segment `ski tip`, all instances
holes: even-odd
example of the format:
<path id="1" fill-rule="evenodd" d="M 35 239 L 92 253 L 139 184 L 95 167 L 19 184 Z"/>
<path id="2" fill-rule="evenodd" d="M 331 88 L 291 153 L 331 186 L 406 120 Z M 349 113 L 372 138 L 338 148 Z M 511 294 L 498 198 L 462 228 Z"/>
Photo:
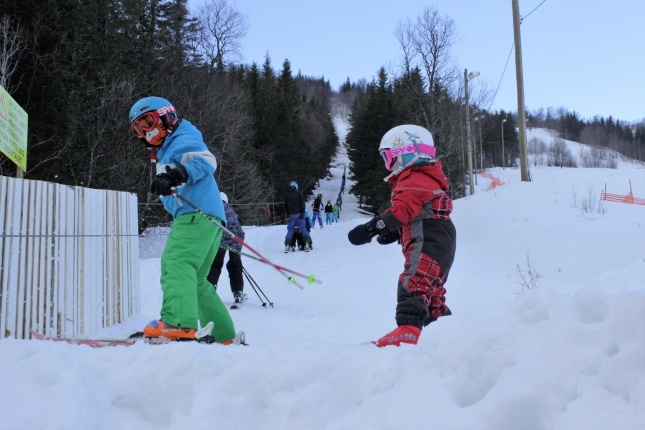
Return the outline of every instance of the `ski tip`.
<path id="1" fill-rule="evenodd" d="M 44 340 L 45 338 L 45 336 L 39 333 L 34 330 L 30 330 L 30 335 L 31 333 L 32 338 L 40 340 Z"/>
<path id="2" fill-rule="evenodd" d="M 360 345 L 367 345 L 378 346 L 377 342 L 375 341 L 363 341 L 365 342 L 360 342 Z"/>

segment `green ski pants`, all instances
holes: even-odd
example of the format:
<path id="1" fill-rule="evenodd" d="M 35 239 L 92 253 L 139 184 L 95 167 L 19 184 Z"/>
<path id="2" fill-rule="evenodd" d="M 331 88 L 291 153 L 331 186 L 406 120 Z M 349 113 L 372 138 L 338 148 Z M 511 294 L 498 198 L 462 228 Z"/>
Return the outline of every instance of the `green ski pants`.
<path id="1" fill-rule="evenodd" d="M 187 213 L 174 220 L 170 232 L 161 260 L 161 283 L 163 294 L 161 317 L 169 326 L 198 329 L 198 319 L 202 327 L 211 321 L 215 324 L 212 333 L 218 343 L 234 338 L 235 334 L 234 325 L 227 308 L 223 303 L 213 285 L 206 280 L 209 271 L 218 249 L 224 231 L 204 217 L 195 213 Z M 221 223 L 217 217 L 212 218 Z"/>

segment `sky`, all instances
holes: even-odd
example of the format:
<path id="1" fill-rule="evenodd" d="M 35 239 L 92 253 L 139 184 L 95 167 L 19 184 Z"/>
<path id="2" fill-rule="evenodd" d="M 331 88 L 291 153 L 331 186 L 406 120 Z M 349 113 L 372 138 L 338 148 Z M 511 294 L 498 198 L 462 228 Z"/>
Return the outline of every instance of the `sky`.
<path id="1" fill-rule="evenodd" d="M 228 0 L 249 19 L 249 31 L 243 42 L 244 62 L 262 64 L 268 53 L 275 69 L 280 70 L 285 59 L 289 60 L 294 71 L 308 76 L 325 77 L 335 90 L 349 78 L 352 83 L 362 78 L 371 81 L 382 65 L 397 71 L 401 50 L 393 32 L 400 22 L 420 16 L 425 6 L 433 6 L 442 14 L 454 19 L 461 40 L 454 46 L 453 53 L 459 70 L 480 71 L 480 77 L 472 81 L 472 85 L 485 85 L 497 92 L 491 110 L 518 111 L 515 66 L 512 5 L 512 0 L 437 0 L 433 2 L 418 0 L 405 0 L 394 2 L 387 0 Z M 596 2 L 585 0 L 519 0 L 520 14 L 524 18 L 521 28 L 525 104 L 530 111 L 551 107 L 564 107 L 586 119 L 612 116 L 627 122 L 645 120 L 645 83 L 643 79 L 645 31 L 642 21 L 645 16 L 645 2 L 638 0 L 624 0 L 616 3 Z M 190 0 L 191 10 L 206 0 Z"/>
<path id="2" fill-rule="evenodd" d="M 486 191 L 493 181 L 480 177 L 475 195 L 455 200 L 452 218 L 457 230 L 457 253 L 446 287 L 446 300 L 454 315 L 441 318 L 423 330 L 418 344 L 378 349 L 369 343 L 394 329 L 397 280 L 404 263 L 399 246 L 372 243 L 357 247 L 347 241 L 348 230 L 371 219 L 358 208 L 355 197 L 345 192 L 339 223 L 312 230 L 313 252 L 283 253 L 284 226 L 245 226 L 245 241 L 271 262 L 308 275 L 313 273 L 319 282 L 296 287 L 270 266 L 243 256 L 244 265 L 267 298 L 261 301 L 247 282 L 244 288 L 250 299 L 231 314 L 237 329 L 245 331 L 248 347 L 180 343 L 99 348 L 38 340 L 0 339 L 0 428 L 9 430 L 88 429 L 99 430 L 222 429 L 318 430 L 436 428 L 455 430 L 642 430 L 645 417 L 645 206 L 599 201 L 601 188 L 615 194 L 628 194 L 630 179 L 635 197 L 645 198 L 645 165 L 619 160 L 617 169 L 601 169 L 532 167 L 533 182 L 521 182 L 518 168 L 490 169 L 504 184 Z M 140 239 L 141 314 L 89 336 L 94 338 L 123 337 L 157 318 L 162 302 L 159 280 L 161 255 L 166 237 L 165 231 L 156 230 Z M 315 190 L 327 198 L 336 198 L 347 157 L 342 147 L 331 167 L 332 177 Z M 218 290 L 225 304 L 234 301 L 224 272 Z M 543 130 L 531 129 L 528 138 L 537 137 L 549 145 L 553 137 Z M 571 153 L 577 156 L 584 147 L 568 142 Z M 344 142 L 346 123 L 335 122 Z"/>

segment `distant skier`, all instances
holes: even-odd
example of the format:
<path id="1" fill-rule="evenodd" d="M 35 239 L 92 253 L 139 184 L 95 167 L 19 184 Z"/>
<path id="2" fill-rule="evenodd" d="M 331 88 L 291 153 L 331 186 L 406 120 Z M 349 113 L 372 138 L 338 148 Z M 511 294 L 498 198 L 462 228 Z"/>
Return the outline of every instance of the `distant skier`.
<path id="1" fill-rule="evenodd" d="M 304 251 L 307 243 L 305 241 L 302 233 L 299 228 L 297 224 L 294 227 L 294 233 L 292 237 L 291 244 L 291 250 L 295 252 L 296 245 L 300 251 Z M 305 219 L 306 229 L 309 233 L 311 229 L 311 221 L 309 216 L 307 210 L 305 210 Z M 311 234 L 309 234 L 309 238 L 308 243 L 310 249 L 313 249 Z"/>
<path id="2" fill-rule="evenodd" d="M 297 224 L 305 242 L 305 250 L 308 251 L 309 249 L 310 240 L 309 233 L 306 228 L 305 213 L 305 199 L 302 193 L 298 189 L 298 182 L 292 181 L 289 186 L 289 190 L 284 194 L 284 201 L 285 211 L 288 217 L 287 232 L 284 243 L 285 247 L 285 252 L 289 252 L 291 249 L 291 243 L 294 232 L 294 226 Z"/>
<path id="3" fill-rule="evenodd" d="M 333 205 L 331 204 L 331 200 L 328 200 L 326 205 L 325 206 L 324 210 L 325 210 L 326 219 L 325 221 L 328 225 L 332 224 L 333 220 Z"/>
<path id="4" fill-rule="evenodd" d="M 445 303 L 445 284 L 454 259 L 456 244 L 456 230 L 449 216 L 453 207 L 448 195 L 449 185 L 439 161 L 435 160 L 435 149 L 431 133 L 424 128 L 414 125 L 401 125 L 390 130 L 383 136 L 379 148 L 387 169 L 392 172 L 385 180 L 393 185 L 391 200 L 392 206 L 366 224 L 357 226 L 349 232 L 348 238 L 353 245 L 361 245 L 371 242 L 372 238 L 378 235 L 377 242 L 384 245 L 400 241 L 405 260 L 404 271 L 400 274 L 398 282 L 396 316 L 397 328 L 374 343 L 379 347 L 404 343 L 417 344 L 422 328 L 441 316 L 452 315 Z"/>
<path id="5" fill-rule="evenodd" d="M 217 287 L 224 263 L 227 252 L 229 257 L 226 267 L 229 277 L 231 291 L 236 304 L 244 301 L 246 297 L 244 292 L 243 265 L 241 258 L 242 245 L 231 236 L 227 234 L 221 238 L 220 246 L 207 276 L 208 281 Z M 224 205 L 225 214 L 227 222 L 227 228 L 239 238 L 245 240 L 245 234 L 240 224 L 238 215 L 232 207 L 228 203 L 228 196 L 224 193 L 220 191 L 220 196 Z"/>
<path id="6" fill-rule="evenodd" d="M 320 227 L 323 228 L 323 223 L 321 213 L 322 209 L 323 211 L 322 194 L 318 194 L 316 198 L 312 204 L 313 213 L 312 228 L 315 227 L 316 220 L 318 219 Z"/>

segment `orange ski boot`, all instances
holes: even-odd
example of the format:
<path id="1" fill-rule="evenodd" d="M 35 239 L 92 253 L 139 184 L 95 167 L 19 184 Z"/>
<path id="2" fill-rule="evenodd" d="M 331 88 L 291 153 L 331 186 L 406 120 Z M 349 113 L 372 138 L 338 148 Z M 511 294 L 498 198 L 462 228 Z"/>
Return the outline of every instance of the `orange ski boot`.
<path id="1" fill-rule="evenodd" d="M 143 333 L 144 337 L 153 338 L 164 337 L 173 340 L 196 340 L 195 334 L 197 330 L 190 328 L 182 328 L 166 325 L 163 320 L 153 320 L 144 329 Z"/>

